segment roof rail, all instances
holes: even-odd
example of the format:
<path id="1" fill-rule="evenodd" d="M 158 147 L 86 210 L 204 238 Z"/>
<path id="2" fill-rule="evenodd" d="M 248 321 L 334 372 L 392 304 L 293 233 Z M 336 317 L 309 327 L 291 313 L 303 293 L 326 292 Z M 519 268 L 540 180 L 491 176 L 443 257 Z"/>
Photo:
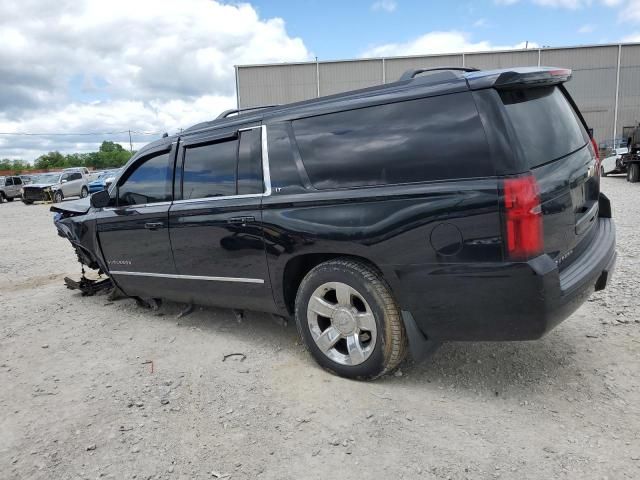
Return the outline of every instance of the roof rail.
<path id="1" fill-rule="evenodd" d="M 430 68 L 410 69 L 404 72 L 399 81 L 411 80 L 416 76 L 422 73 L 428 72 L 443 71 L 453 71 L 474 72 L 480 70 L 475 68 L 457 67 L 438 67 L 436 68 Z"/>
<path id="2" fill-rule="evenodd" d="M 231 109 L 223 111 L 216 119 L 221 119 L 229 117 L 231 115 L 235 114 L 239 114 L 246 111 L 258 110 L 273 107 L 279 106 L 278 104 L 274 104 L 272 105 L 268 105 L 238 109 Z"/>

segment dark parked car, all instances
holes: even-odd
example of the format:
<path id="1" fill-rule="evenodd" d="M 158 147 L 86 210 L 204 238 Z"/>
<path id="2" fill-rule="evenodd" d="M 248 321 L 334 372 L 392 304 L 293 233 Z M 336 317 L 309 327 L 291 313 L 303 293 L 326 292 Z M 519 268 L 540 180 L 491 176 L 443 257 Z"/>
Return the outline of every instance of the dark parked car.
<path id="1" fill-rule="evenodd" d="M 192 127 L 180 135 L 157 140 L 132 157 L 110 189 L 79 202 L 56 205 L 58 231 L 72 242 L 83 264 L 105 272 L 126 295 L 264 311 L 295 318 L 299 331 L 313 356 L 324 367 L 348 378 L 374 378 L 398 367 L 409 348 L 418 357 L 441 342 L 451 340 L 526 340 L 539 338 L 576 310 L 594 290 L 604 289 L 615 260 L 615 236 L 609 201 L 600 191 L 599 164 L 584 120 L 563 85 L 572 71 L 553 68 L 520 68 L 492 71 L 453 70 L 408 72 L 399 82 L 294 104 L 246 111 Z"/>

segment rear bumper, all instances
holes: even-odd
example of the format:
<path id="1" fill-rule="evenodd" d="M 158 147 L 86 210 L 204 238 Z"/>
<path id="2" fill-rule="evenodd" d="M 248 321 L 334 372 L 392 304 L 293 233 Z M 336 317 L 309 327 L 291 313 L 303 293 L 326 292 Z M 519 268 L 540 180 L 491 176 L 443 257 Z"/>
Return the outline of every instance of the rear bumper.
<path id="1" fill-rule="evenodd" d="M 412 266 L 397 273 L 394 289 L 404 310 L 411 312 L 419 328 L 432 341 L 528 340 L 539 338 L 573 313 L 596 290 L 604 289 L 612 273 L 616 261 L 615 242 L 615 227 L 612 218 L 598 218 L 597 231 L 590 244 L 572 264 L 561 272 L 550 256 L 542 255 L 527 262 L 513 263 L 440 266 L 431 269 L 424 266 Z"/>

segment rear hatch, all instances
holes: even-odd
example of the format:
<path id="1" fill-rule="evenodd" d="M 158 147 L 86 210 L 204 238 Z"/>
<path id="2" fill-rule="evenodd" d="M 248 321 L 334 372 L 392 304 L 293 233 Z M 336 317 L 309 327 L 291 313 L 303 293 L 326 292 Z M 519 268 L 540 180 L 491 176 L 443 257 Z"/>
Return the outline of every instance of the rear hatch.
<path id="1" fill-rule="evenodd" d="M 589 242 L 589 238 L 596 232 L 593 227 L 597 224 L 599 191 L 600 187 L 596 154 L 582 120 L 564 87 L 558 85 L 503 90 L 499 92 L 508 117 L 513 126 L 520 148 L 520 154 L 536 179 L 539 189 L 542 214 L 544 251 L 554 259 L 561 269 L 566 268 Z"/>

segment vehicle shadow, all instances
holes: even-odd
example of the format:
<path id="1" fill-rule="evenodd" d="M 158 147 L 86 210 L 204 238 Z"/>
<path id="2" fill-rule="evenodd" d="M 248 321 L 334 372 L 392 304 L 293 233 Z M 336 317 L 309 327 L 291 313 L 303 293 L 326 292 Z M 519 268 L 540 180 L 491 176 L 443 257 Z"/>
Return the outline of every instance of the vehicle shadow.
<path id="1" fill-rule="evenodd" d="M 577 340 L 575 334 L 561 326 L 542 339 L 528 342 L 454 342 L 442 344 L 431 356 L 417 363 L 409 358 L 401 367 L 402 376 L 391 375 L 370 383 L 372 390 L 382 387 L 432 390 L 453 388 L 477 394 L 505 397 L 520 397 L 524 394 L 542 390 L 563 390 L 565 385 L 578 381 L 585 373 L 585 366 L 575 360 Z M 176 323 L 183 327 L 197 328 L 207 335 L 227 335 L 230 341 L 238 341 L 250 344 L 252 348 L 279 351 L 294 374 L 295 382 L 314 382 L 313 378 L 328 376 L 312 359 L 301 343 L 293 319 L 286 324 L 268 314 L 247 311 L 240 322 L 232 310 L 228 309 L 195 306 L 193 312 L 178 319 L 178 314 L 185 309 L 185 305 L 172 302 L 164 302 L 158 311 L 144 310 L 149 317 L 155 317 L 152 321 Z M 141 309 L 132 300 L 128 300 L 130 309 Z M 309 369 L 308 375 L 300 375 L 300 368 Z M 344 383 L 349 380 L 333 379 Z"/>

